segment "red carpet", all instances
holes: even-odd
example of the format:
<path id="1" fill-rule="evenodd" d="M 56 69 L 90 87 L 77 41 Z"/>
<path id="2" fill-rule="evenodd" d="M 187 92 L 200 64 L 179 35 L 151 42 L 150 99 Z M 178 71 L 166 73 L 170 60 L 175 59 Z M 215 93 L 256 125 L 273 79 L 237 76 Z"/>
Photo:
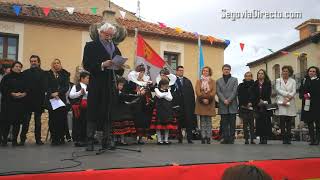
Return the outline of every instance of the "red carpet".
<path id="1" fill-rule="evenodd" d="M 215 180 L 220 179 L 225 169 L 238 163 L 228 163 L 226 164 L 209 164 L 199 165 L 181 166 L 177 165 L 164 167 L 136 168 L 107 170 L 91 170 L 78 172 L 58 173 L 39 174 L 27 175 L 5 176 L 1 176 L 0 180 L 92 180 L 107 180 L 111 179 L 120 180 L 189 180 Z M 263 169 L 272 176 L 274 180 L 281 180 L 285 179 L 292 180 L 315 179 L 320 178 L 320 158 L 312 158 L 308 159 L 286 160 L 253 161 L 245 163 L 255 165 Z"/>

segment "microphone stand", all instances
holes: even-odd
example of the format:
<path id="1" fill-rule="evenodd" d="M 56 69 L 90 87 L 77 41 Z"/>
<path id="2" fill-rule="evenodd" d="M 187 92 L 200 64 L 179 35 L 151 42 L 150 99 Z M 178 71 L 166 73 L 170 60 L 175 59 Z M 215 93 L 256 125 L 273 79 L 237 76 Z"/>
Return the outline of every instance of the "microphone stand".
<path id="1" fill-rule="evenodd" d="M 106 137 L 107 139 L 103 139 L 102 141 L 106 141 L 108 147 L 103 147 L 103 144 L 102 147 L 96 153 L 96 155 L 100 155 L 103 154 L 108 151 L 113 151 L 118 149 L 119 150 L 123 150 L 135 152 L 142 152 L 141 149 L 133 149 L 127 148 L 117 147 L 115 143 L 114 142 L 112 133 L 111 135 L 112 126 L 112 118 L 111 109 L 113 106 L 114 95 L 115 97 L 116 95 L 117 83 L 116 74 L 114 69 L 112 69 L 112 75 L 108 74 L 109 76 L 106 83 L 112 82 L 111 85 L 108 95 L 108 97 L 107 101 L 109 101 L 108 105 L 107 114 L 107 122 L 103 122 L 104 126 L 103 132 L 108 134 L 104 135 L 104 138 Z"/>

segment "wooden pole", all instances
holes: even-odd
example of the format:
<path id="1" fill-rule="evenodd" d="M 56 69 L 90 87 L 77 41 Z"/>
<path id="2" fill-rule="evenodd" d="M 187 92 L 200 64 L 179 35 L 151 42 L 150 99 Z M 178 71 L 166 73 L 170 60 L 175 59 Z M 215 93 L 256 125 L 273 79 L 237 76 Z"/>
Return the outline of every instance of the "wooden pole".
<path id="1" fill-rule="evenodd" d="M 135 45 L 134 43 L 135 48 L 134 53 L 134 61 L 133 68 L 134 70 L 137 65 L 137 50 L 138 36 L 137 38 L 138 34 L 138 28 L 135 28 L 135 43 L 134 41 Z"/>

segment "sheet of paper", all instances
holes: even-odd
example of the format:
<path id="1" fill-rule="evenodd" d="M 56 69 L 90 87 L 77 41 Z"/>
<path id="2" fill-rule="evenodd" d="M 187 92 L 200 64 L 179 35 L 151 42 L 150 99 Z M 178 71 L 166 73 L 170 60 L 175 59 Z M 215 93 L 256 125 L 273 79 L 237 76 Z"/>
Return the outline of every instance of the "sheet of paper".
<path id="1" fill-rule="evenodd" d="M 57 99 L 53 98 L 55 99 L 50 99 L 50 103 L 52 107 L 53 110 L 55 110 L 61 107 L 66 106 L 62 100 L 61 99 Z"/>
<path id="2" fill-rule="evenodd" d="M 125 58 L 121 56 L 117 55 L 112 59 L 113 65 L 107 68 L 107 69 L 111 69 L 118 70 L 120 66 L 121 67 L 128 59 L 129 58 Z"/>

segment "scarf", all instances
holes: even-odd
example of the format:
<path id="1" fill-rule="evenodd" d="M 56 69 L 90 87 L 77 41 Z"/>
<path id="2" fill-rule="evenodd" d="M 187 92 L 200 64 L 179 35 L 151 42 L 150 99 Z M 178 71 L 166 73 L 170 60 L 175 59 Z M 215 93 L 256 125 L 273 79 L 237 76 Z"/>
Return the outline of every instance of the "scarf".
<path id="1" fill-rule="evenodd" d="M 201 89 L 204 90 L 205 94 L 206 93 L 210 91 L 209 83 L 210 77 L 204 77 L 202 74 L 201 79 Z"/>
<path id="2" fill-rule="evenodd" d="M 100 39 L 100 41 L 103 46 L 110 56 L 112 59 L 115 50 L 115 46 L 114 46 L 113 42 L 107 41 L 109 40 L 104 40 Z"/>
<path id="3" fill-rule="evenodd" d="M 226 84 L 227 84 L 228 80 L 231 78 L 231 74 L 227 75 L 223 75 L 223 78 Z"/>
<path id="4" fill-rule="evenodd" d="M 56 79 L 59 78 L 59 73 L 58 72 L 60 71 L 53 68 L 50 70 L 52 71 L 54 76 Z"/>

